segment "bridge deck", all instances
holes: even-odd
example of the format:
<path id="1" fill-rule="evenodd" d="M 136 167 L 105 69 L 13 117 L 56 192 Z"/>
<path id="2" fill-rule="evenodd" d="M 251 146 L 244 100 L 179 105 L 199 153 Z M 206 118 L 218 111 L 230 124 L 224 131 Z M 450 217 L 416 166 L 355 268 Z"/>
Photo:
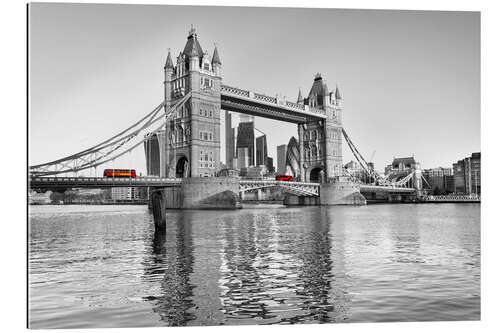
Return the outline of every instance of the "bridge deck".
<path id="1" fill-rule="evenodd" d="M 273 97 L 233 87 L 221 85 L 221 106 L 223 110 L 231 111 L 288 122 L 297 123 L 302 123 L 313 120 L 319 120 L 327 118 L 324 110 L 315 109 L 303 104 L 294 103 L 277 97 Z"/>
<path id="2" fill-rule="evenodd" d="M 363 192 L 379 192 L 400 193 L 414 193 L 415 189 L 414 188 L 410 188 L 391 186 L 387 186 L 367 185 L 361 185 L 360 187 L 360 191 Z"/>
<path id="3" fill-rule="evenodd" d="M 148 177 L 126 178 L 81 177 L 30 177 L 29 182 L 31 188 L 47 189 L 52 188 L 95 188 L 118 187 L 177 187 L 181 185 L 183 180 L 182 178 L 164 178 Z M 275 186 L 279 186 L 298 193 L 308 195 L 320 195 L 319 189 L 320 183 L 294 182 L 271 180 L 265 180 L 239 179 L 240 191 L 246 191 Z M 385 186 L 361 185 L 361 192 L 378 192 L 401 193 L 414 193 L 416 189 L 410 188 L 395 187 Z"/>
<path id="4" fill-rule="evenodd" d="M 73 187 L 78 188 L 92 188 L 115 187 L 165 187 L 180 186 L 182 179 L 178 178 L 157 178 L 149 177 L 127 178 L 119 178 L 87 177 L 31 177 L 29 181 L 31 188 L 69 188 Z"/>

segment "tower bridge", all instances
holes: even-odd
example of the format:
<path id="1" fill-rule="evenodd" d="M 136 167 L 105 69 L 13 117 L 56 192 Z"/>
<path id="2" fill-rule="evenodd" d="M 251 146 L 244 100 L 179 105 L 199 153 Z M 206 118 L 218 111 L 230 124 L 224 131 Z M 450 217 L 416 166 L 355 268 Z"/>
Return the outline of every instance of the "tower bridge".
<path id="1" fill-rule="evenodd" d="M 342 99 L 339 88 L 330 91 L 321 74 L 316 74 L 309 92 L 304 99 L 300 91 L 296 102 L 239 88 L 222 83 L 222 62 L 216 46 L 211 56 L 202 48 L 195 30 L 191 28 L 184 48 L 174 60 L 169 49 L 164 68 L 164 97 L 162 102 L 144 117 L 123 131 L 88 149 L 51 162 L 30 166 L 30 184 L 31 188 L 71 187 L 146 186 L 152 189 L 151 199 L 157 225 L 165 224 L 165 208 L 237 208 L 239 200 L 238 193 L 278 185 L 288 194 L 288 204 L 366 204 L 366 199 L 361 193 L 373 196 L 383 191 L 387 195 L 415 196 L 421 189 L 405 187 L 411 179 L 414 184 L 420 184 L 417 173 L 391 184 L 387 183 L 369 168 L 366 162 L 346 133 L 342 123 Z M 228 111 L 247 114 L 297 124 L 297 135 L 295 152 L 297 181 L 292 183 L 264 180 L 254 181 L 216 177 L 220 166 L 220 114 Z M 96 177 L 66 177 L 72 174 L 112 163 L 116 159 L 137 148 L 145 148 L 147 174 L 155 177 L 119 180 Z M 378 185 L 363 185 L 351 181 L 343 168 L 342 155 L 343 138 L 363 168 L 372 174 Z"/>

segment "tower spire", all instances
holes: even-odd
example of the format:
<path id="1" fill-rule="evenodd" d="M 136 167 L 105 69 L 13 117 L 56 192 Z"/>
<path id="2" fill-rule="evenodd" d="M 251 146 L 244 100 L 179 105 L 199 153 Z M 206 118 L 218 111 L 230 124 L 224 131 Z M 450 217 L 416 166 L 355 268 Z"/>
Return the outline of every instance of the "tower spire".
<path id="1" fill-rule="evenodd" d="M 342 98 L 337 84 L 336 86 L 335 95 L 335 99 L 337 100 L 341 100 Z"/>
<path id="2" fill-rule="evenodd" d="M 171 56 L 170 48 L 169 47 L 168 52 L 166 63 L 164 69 L 173 69 L 174 65 L 173 67 L 173 62 Z"/>
<path id="3" fill-rule="evenodd" d="M 218 53 L 217 47 L 215 44 L 214 52 L 212 58 L 212 64 L 214 64 L 221 65 L 221 61 Z"/>
<path id="4" fill-rule="evenodd" d="M 304 101 L 301 91 L 300 87 L 299 89 L 297 101 L 298 104 L 303 104 Z"/>

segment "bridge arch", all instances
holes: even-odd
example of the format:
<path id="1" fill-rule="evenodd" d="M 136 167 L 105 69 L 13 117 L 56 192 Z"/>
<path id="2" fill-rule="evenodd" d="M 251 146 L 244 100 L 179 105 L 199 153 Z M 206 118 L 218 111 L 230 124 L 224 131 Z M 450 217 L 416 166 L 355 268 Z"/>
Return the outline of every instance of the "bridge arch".
<path id="1" fill-rule="evenodd" d="M 183 155 L 178 158 L 176 165 L 176 178 L 185 178 L 190 177 L 190 169 L 189 162 L 186 156 Z"/>
<path id="2" fill-rule="evenodd" d="M 309 177 L 308 177 L 310 182 L 314 182 L 317 183 L 322 182 L 323 174 L 324 172 L 322 167 L 316 166 L 311 169 L 309 173 Z"/>

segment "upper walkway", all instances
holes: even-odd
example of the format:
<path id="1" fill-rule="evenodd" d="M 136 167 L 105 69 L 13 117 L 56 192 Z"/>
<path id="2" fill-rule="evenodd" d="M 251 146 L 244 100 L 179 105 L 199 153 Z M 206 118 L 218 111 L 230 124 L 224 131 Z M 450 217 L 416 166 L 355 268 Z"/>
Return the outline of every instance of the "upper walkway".
<path id="1" fill-rule="evenodd" d="M 320 109 L 312 108 L 307 105 L 291 102 L 277 97 L 273 97 L 238 88 L 225 85 L 221 85 L 221 108 L 228 111 L 232 111 L 256 116 L 294 123 L 303 123 L 314 120 L 319 120 L 327 118 L 325 111 Z"/>

